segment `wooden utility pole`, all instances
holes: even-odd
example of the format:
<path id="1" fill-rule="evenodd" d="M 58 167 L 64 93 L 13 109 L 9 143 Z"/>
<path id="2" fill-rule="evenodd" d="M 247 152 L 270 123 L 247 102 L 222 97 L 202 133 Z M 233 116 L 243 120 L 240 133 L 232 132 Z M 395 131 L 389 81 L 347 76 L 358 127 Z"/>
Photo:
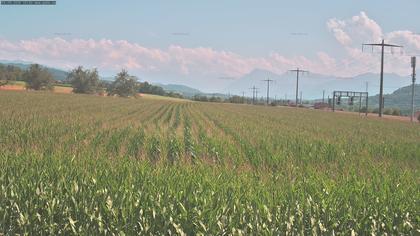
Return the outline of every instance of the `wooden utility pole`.
<path id="1" fill-rule="evenodd" d="M 302 91 L 300 91 L 300 103 L 298 104 L 302 104 Z"/>
<path id="2" fill-rule="evenodd" d="M 381 66 L 380 81 L 380 85 L 379 104 L 379 117 L 382 117 L 382 111 L 384 106 L 383 101 L 384 103 L 383 96 L 383 85 L 384 59 L 384 51 L 385 47 L 396 48 L 394 47 L 401 48 L 402 48 L 402 46 L 389 44 L 385 44 L 383 39 L 382 42 L 378 44 L 370 43 L 372 44 L 363 44 L 363 46 L 373 46 L 371 47 L 377 46 L 381 47 Z"/>
<path id="3" fill-rule="evenodd" d="M 252 88 L 248 88 L 252 90 L 253 94 L 252 100 L 252 104 L 255 104 L 256 93 L 257 89 L 254 85 Z"/>
<path id="4" fill-rule="evenodd" d="M 267 100 L 266 102 L 268 106 L 269 102 L 269 90 L 270 86 L 269 88 L 270 82 L 274 81 L 273 80 L 267 79 L 266 80 L 262 80 L 262 81 L 266 81 L 267 83 L 267 99 L 266 97 Z"/>
<path id="5" fill-rule="evenodd" d="M 291 72 L 295 72 L 296 74 L 296 106 L 298 105 L 299 97 L 298 99 L 299 85 L 299 74 L 308 73 L 308 71 L 302 70 L 301 71 L 298 67 L 296 70 L 290 70 Z"/>

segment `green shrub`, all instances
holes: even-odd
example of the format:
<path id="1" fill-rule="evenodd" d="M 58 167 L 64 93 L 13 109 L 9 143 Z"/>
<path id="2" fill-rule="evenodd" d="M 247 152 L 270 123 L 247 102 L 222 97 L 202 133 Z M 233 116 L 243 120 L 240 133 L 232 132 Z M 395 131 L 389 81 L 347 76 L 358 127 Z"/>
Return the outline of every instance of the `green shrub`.
<path id="1" fill-rule="evenodd" d="M 392 114 L 394 116 L 400 116 L 401 114 L 401 112 L 399 108 L 394 108 Z"/>
<path id="2" fill-rule="evenodd" d="M 391 108 L 386 108 L 385 110 L 384 108 L 383 114 L 388 115 L 392 115 L 393 111 L 393 109 Z"/>

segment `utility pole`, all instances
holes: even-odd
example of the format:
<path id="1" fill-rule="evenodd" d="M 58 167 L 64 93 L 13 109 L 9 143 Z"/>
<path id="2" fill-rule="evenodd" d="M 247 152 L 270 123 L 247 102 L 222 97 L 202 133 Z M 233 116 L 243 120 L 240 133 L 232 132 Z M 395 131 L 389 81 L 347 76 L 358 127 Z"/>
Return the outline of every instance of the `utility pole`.
<path id="1" fill-rule="evenodd" d="M 300 91 L 300 104 L 302 104 L 302 91 Z"/>
<path id="2" fill-rule="evenodd" d="M 369 83 L 370 82 L 366 81 L 366 92 L 368 92 L 368 89 Z"/>
<path id="3" fill-rule="evenodd" d="M 373 46 L 371 47 L 377 46 L 381 47 L 381 65 L 380 84 L 379 105 L 379 117 L 382 117 L 383 103 L 383 80 L 384 62 L 384 51 L 385 47 L 396 48 L 394 47 L 401 48 L 402 48 L 402 46 L 390 44 L 385 44 L 383 39 L 382 42 L 378 44 L 370 43 L 372 44 L 363 44 L 362 47 L 365 46 Z"/>
<path id="4" fill-rule="evenodd" d="M 245 93 L 246 92 L 242 91 L 242 103 L 245 103 Z"/>
<path id="5" fill-rule="evenodd" d="M 258 88 L 255 89 L 256 97 L 257 103 L 258 101 Z"/>
<path id="6" fill-rule="evenodd" d="M 295 70 L 289 70 L 292 72 L 296 72 L 296 107 L 298 103 L 298 99 L 299 83 L 299 74 L 307 73 L 310 71 L 301 70 L 298 68 Z"/>
<path id="7" fill-rule="evenodd" d="M 411 60 L 411 65 L 413 70 L 412 73 L 412 99 L 411 103 L 412 111 L 411 118 L 411 122 L 413 122 L 414 118 L 414 105 L 415 89 L 416 71 L 416 57 L 412 57 Z"/>
<path id="8" fill-rule="evenodd" d="M 325 97 L 325 90 L 323 90 L 323 93 L 322 102 L 324 105 Z"/>
<path id="9" fill-rule="evenodd" d="M 248 88 L 252 90 L 253 94 L 252 100 L 252 104 L 255 104 L 256 93 L 257 89 L 254 85 L 252 88 Z"/>
<path id="10" fill-rule="evenodd" d="M 273 82 L 273 80 L 269 79 L 265 79 L 267 80 L 263 80 L 261 81 L 266 81 L 267 83 L 267 101 L 266 102 L 268 106 L 269 103 L 269 88 L 270 82 Z"/>

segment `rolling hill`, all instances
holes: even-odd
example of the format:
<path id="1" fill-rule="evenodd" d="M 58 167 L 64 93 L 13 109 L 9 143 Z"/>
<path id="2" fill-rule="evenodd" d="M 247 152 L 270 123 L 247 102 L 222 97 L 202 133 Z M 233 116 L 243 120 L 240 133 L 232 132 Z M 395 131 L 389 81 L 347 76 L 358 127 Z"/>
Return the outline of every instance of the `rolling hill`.
<path id="1" fill-rule="evenodd" d="M 157 83 L 153 85 L 156 85 L 162 87 L 165 91 L 169 92 L 173 92 L 182 94 L 184 96 L 189 97 L 193 96 L 197 94 L 204 94 L 200 90 L 183 85 L 175 84 L 163 84 Z"/>
<path id="2" fill-rule="evenodd" d="M 384 97 L 385 102 L 384 104 L 385 108 L 394 108 L 398 107 L 401 110 L 402 114 L 406 115 L 410 114 L 411 110 L 411 97 L 412 97 L 411 93 L 412 89 L 410 84 L 410 86 L 407 86 L 400 88 L 389 94 L 385 94 Z M 420 110 L 420 84 L 416 84 L 415 87 L 415 110 Z M 379 99 L 379 95 L 374 95 L 376 96 L 369 97 L 369 106 L 374 108 L 378 107 Z"/>

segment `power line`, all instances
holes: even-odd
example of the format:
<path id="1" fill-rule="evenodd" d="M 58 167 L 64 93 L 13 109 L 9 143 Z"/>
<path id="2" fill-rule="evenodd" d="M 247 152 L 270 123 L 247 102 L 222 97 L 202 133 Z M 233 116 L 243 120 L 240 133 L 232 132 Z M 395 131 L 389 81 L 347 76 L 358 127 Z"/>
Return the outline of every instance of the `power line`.
<path id="1" fill-rule="evenodd" d="M 308 73 L 310 72 L 305 70 L 301 70 L 298 68 L 295 70 L 290 70 L 288 71 L 295 72 L 296 74 L 296 107 L 298 103 L 298 99 L 299 85 L 299 74 Z"/>
<path id="2" fill-rule="evenodd" d="M 363 50 L 363 46 L 372 46 L 372 50 L 373 48 L 373 47 L 377 46 L 381 47 L 381 65 L 380 84 L 380 89 L 379 108 L 379 117 L 382 117 L 383 101 L 383 77 L 384 59 L 384 49 L 385 47 L 396 48 L 402 48 L 402 46 L 390 44 L 385 44 L 383 39 L 382 42 L 378 44 L 378 43 L 363 44 L 362 47 L 362 52 Z"/>

